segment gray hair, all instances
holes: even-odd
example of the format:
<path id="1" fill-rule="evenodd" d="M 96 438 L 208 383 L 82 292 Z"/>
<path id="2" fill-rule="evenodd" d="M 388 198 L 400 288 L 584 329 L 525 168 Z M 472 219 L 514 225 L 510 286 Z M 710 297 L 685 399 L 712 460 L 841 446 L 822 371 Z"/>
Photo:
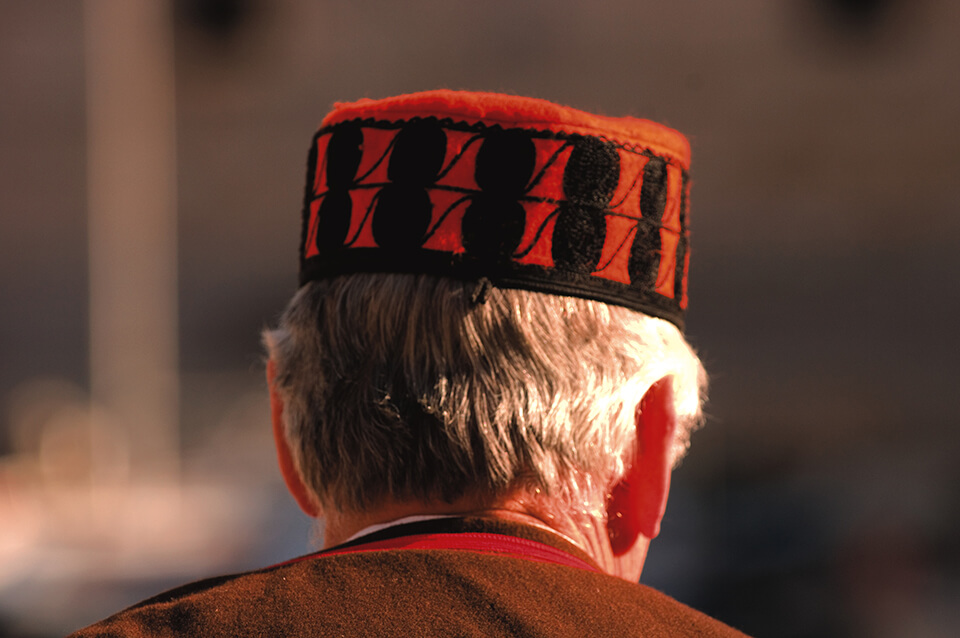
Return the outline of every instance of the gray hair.
<path id="1" fill-rule="evenodd" d="M 592 512 L 603 506 L 602 495 L 628 468 L 636 441 L 635 410 L 649 386 L 665 376 L 672 376 L 680 425 L 674 448 L 676 463 L 687 448 L 691 430 L 699 424 L 706 377 L 699 360 L 673 324 L 631 310 L 594 301 L 518 290 L 492 288 L 480 304 L 473 295 L 477 284 L 424 275 L 358 274 L 305 284 L 291 301 L 275 330 L 264 332 L 264 342 L 276 366 L 276 387 L 285 404 L 284 425 L 300 473 L 324 507 L 358 512 L 387 499 L 455 500 L 467 494 L 499 495 L 518 487 Z"/>

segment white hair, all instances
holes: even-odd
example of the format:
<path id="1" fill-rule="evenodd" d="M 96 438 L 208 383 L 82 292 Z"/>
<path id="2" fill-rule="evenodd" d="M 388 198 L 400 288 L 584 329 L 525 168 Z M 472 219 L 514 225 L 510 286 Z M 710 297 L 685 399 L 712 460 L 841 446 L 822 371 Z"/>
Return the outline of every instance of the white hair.
<path id="1" fill-rule="evenodd" d="M 264 332 L 264 341 L 276 367 L 276 387 L 284 403 L 284 425 L 299 471 L 324 507 L 360 512 L 385 500 L 454 500 L 467 494 L 501 495 L 518 486 L 592 512 L 603 506 L 602 494 L 622 476 L 636 446 L 635 410 L 652 383 L 671 375 L 680 425 L 674 447 L 676 463 L 686 450 L 691 430 L 699 424 L 706 377 L 699 361 L 674 324 L 630 310 L 595 301 L 494 287 L 479 304 L 474 294 L 477 284 L 423 275 L 358 274 L 305 284 L 291 301 L 276 330 Z"/>

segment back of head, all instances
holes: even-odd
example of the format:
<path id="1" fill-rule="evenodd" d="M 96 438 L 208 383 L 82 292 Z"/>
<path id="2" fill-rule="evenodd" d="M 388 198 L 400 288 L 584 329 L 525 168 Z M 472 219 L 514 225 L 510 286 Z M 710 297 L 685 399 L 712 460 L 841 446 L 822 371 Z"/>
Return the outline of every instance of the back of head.
<path id="1" fill-rule="evenodd" d="M 689 146 L 680 133 L 646 120 L 597 116 L 536 99 L 494 94 L 436 91 L 335 106 L 314 137 L 308 164 L 300 254 L 300 290 L 283 316 L 279 329 L 267 335 L 292 454 L 304 482 L 325 508 L 356 512 L 391 500 L 452 501 L 466 495 L 492 498 L 517 490 L 561 501 L 568 510 L 600 512 L 606 490 L 620 478 L 636 450 L 636 409 L 645 392 L 662 377 L 672 376 L 680 424 L 672 457 L 678 459 L 699 416 L 703 371 L 680 334 L 687 301 Z"/>
<path id="2" fill-rule="evenodd" d="M 354 512 L 388 500 L 454 500 L 467 494 L 496 496 L 516 488 L 563 502 L 566 507 L 596 515 L 608 487 L 621 477 L 635 443 L 634 411 L 649 386 L 664 376 L 672 376 L 680 424 L 674 448 L 678 460 L 700 415 L 700 394 L 704 381 L 703 369 L 674 324 L 636 311 L 591 300 L 512 289 L 491 289 L 482 303 L 475 300 L 477 284 L 426 275 L 358 274 L 306 284 L 289 305 L 277 330 L 267 333 L 267 343 L 276 364 L 276 386 L 285 403 L 285 426 L 302 475 L 324 506 Z"/>

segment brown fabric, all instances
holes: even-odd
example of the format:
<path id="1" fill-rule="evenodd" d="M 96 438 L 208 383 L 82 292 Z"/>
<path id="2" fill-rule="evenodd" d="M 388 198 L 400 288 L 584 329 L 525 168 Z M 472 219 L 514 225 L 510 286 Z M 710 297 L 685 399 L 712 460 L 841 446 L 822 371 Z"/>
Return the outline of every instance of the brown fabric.
<path id="1" fill-rule="evenodd" d="M 731 637 L 744 635 L 652 589 L 584 569 L 488 554 L 448 550 L 392 550 L 312 557 L 253 572 L 205 580 L 168 591 L 76 633 L 75 637 L 111 636 L 286 636 L 290 637 L 353 636 L 509 636 L 552 637 L 560 636 Z M 537 528 L 481 519 L 443 519 L 388 529 L 367 537 L 359 542 L 401 534 L 462 531 L 508 534 L 557 547 L 589 561 L 588 556 L 561 538 Z"/>

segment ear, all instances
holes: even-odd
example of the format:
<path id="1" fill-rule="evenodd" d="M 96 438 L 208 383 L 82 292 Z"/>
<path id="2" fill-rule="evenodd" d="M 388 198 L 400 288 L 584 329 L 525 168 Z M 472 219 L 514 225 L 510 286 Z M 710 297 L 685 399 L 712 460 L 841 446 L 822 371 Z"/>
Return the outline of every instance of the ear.
<path id="1" fill-rule="evenodd" d="M 612 549 L 616 557 L 625 554 L 635 546 L 640 535 L 652 539 L 658 535 L 668 496 L 673 459 L 672 452 L 677 425 L 672 378 L 664 377 L 651 386 L 641 401 L 636 412 L 637 448 L 633 462 L 620 482 L 614 486 L 608 498 L 607 510 L 608 522 L 607 526 Z"/>
<path id="2" fill-rule="evenodd" d="M 272 358 L 267 362 L 267 380 L 270 398 L 273 433 L 281 473 L 288 489 L 300 507 L 309 517 L 314 518 L 319 517 L 320 509 L 315 497 L 305 484 L 296 466 L 290 445 L 285 433 L 283 414 L 284 404 L 275 386 L 275 364 Z"/>

